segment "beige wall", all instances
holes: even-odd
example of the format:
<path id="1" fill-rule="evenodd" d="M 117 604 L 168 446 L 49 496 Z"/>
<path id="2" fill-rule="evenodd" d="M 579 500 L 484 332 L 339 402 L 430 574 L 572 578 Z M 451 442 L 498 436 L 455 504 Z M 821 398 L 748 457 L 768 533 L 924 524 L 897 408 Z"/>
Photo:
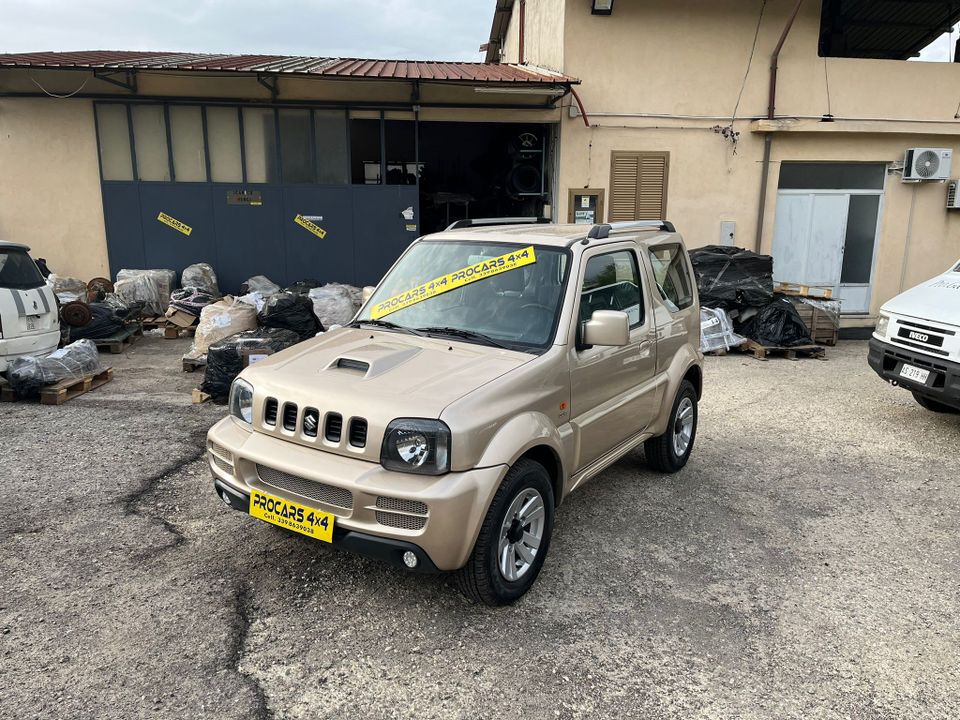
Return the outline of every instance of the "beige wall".
<path id="1" fill-rule="evenodd" d="M 526 0 L 525 10 L 524 63 L 561 72 L 564 64 L 564 36 L 566 1 L 562 0 Z M 508 28 L 503 48 L 502 62 L 519 62 L 519 10 L 520 0 L 516 0 Z"/>
<path id="2" fill-rule="evenodd" d="M 737 222 L 737 245 L 754 248 L 764 141 L 763 133 L 751 131 L 753 118 L 766 116 L 770 57 L 794 1 L 769 0 L 763 16 L 756 53 L 744 82 L 761 3 L 738 0 L 638 0 L 617 3 L 611 17 L 591 16 L 588 0 L 566 0 L 563 71 L 582 80 L 579 90 L 593 127 L 565 111 L 561 129 L 557 218 L 565 221 L 569 188 L 609 188 L 611 151 L 670 151 L 668 214 L 693 246 L 719 242 L 721 221 Z M 951 147 L 960 153 L 960 125 L 955 118 L 957 93 L 946 88 L 960 88 L 960 64 L 818 58 L 820 2 L 806 2 L 781 54 L 777 114 L 819 118 L 830 110 L 837 119 L 825 132 L 775 132 L 762 251 L 771 252 L 780 161 L 794 160 L 901 162 L 906 148 L 917 146 Z M 943 184 L 903 185 L 898 176 L 890 176 L 883 208 L 871 315 L 899 290 L 911 199 L 917 195 L 906 275 L 906 287 L 943 270 L 960 256 L 960 212 L 947 213 Z M 733 129 L 741 134 L 735 146 L 711 128 L 730 125 L 741 87 L 743 92 Z M 923 88 L 923 102 L 904 102 Z M 960 155 L 954 164 L 954 176 L 960 176 Z"/>
<path id="3" fill-rule="evenodd" d="M 107 256 L 92 102 L 85 100 L 0 99 L 0 238 L 29 245 L 34 257 L 44 257 L 54 272 L 86 280 L 109 274 Z"/>

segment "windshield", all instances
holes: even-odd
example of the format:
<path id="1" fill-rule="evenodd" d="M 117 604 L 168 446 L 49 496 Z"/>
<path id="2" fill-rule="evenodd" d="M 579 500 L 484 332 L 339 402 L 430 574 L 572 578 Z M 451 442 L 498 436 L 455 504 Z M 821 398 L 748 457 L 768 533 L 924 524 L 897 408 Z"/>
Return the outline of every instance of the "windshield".
<path id="1" fill-rule="evenodd" d="M 0 248 L 0 288 L 24 290 L 38 288 L 45 284 L 44 279 L 36 265 L 25 250 L 17 248 Z"/>
<path id="2" fill-rule="evenodd" d="M 568 266 L 567 251 L 551 247 L 484 242 L 454 241 L 433 242 L 427 241 L 412 246 L 384 280 L 359 317 L 359 321 L 372 321 L 435 335 L 528 351 L 547 347 L 554 337 Z"/>

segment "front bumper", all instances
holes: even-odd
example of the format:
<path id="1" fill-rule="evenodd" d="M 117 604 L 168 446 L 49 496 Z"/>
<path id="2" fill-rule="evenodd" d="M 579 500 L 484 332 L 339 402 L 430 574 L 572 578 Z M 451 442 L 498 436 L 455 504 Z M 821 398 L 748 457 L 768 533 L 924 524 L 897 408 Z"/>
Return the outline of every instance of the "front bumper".
<path id="1" fill-rule="evenodd" d="M 208 431 L 208 460 L 218 494 L 229 498 L 231 507 L 248 512 L 251 487 L 335 515 L 334 545 L 404 567 L 401 556 L 409 549 L 419 558 L 418 570 L 450 571 L 462 567 L 468 559 L 491 500 L 508 468 L 499 466 L 437 476 L 425 476 L 388 471 L 378 464 L 325 452 L 252 431 L 232 417 L 225 418 Z M 426 512 L 409 513 L 410 505 L 426 506 Z"/>
<path id="2" fill-rule="evenodd" d="M 898 385 L 943 404 L 960 409 L 960 364 L 883 342 L 875 338 L 870 338 L 868 362 L 878 375 L 889 382 Z M 921 383 L 899 376 L 904 363 L 931 371 L 926 383 Z"/>

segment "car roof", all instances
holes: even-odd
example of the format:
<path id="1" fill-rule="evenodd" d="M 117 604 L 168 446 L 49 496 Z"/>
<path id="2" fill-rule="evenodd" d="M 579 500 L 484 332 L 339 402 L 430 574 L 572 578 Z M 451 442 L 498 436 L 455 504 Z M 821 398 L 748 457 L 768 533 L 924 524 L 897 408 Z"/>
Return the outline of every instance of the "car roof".
<path id="1" fill-rule="evenodd" d="M 0 240 L 0 250 L 5 249 L 17 249 L 27 251 L 31 250 L 29 247 L 23 244 Z"/>
<path id="2" fill-rule="evenodd" d="M 529 223 L 512 225 L 485 225 L 457 228 L 428 235 L 423 238 L 432 241 L 482 240 L 492 242 L 527 243 L 564 248 L 569 247 L 578 241 L 587 239 L 592 228 L 603 227 L 580 224 L 538 224 Z M 609 235 L 603 238 L 591 238 L 587 244 L 611 243 L 615 240 L 635 239 L 651 245 L 670 240 L 676 241 L 678 237 L 677 233 L 664 230 L 663 225 L 653 224 L 648 226 L 638 227 L 625 227 L 609 226 Z"/>

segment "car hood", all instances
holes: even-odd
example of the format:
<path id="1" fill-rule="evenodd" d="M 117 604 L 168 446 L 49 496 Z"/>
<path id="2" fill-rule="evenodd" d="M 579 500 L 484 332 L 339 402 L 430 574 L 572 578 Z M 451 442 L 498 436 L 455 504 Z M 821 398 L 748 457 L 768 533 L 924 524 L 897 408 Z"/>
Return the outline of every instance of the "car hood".
<path id="1" fill-rule="evenodd" d="M 933 320 L 960 327 L 960 272 L 951 271 L 936 277 L 904 292 L 883 305 L 881 311 L 920 319 Z"/>
<path id="2" fill-rule="evenodd" d="M 254 425 L 257 430 L 309 445 L 317 442 L 262 424 L 263 403 L 268 397 L 277 399 L 281 407 L 286 403 L 297 404 L 302 417 L 303 408 L 316 408 L 322 417 L 327 413 L 340 413 L 346 425 L 350 418 L 362 418 L 368 422 L 367 452 L 359 453 L 350 447 L 338 450 L 352 456 L 369 454 L 372 461 L 379 458 L 380 439 L 389 421 L 401 417 L 438 418 L 447 405 L 535 358 L 531 354 L 450 340 L 420 337 L 396 332 L 364 329 L 341 328 L 294 346 L 267 358 L 244 370 L 241 376 L 254 386 Z M 323 447 L 336 453 L 339 448 Z"/>

